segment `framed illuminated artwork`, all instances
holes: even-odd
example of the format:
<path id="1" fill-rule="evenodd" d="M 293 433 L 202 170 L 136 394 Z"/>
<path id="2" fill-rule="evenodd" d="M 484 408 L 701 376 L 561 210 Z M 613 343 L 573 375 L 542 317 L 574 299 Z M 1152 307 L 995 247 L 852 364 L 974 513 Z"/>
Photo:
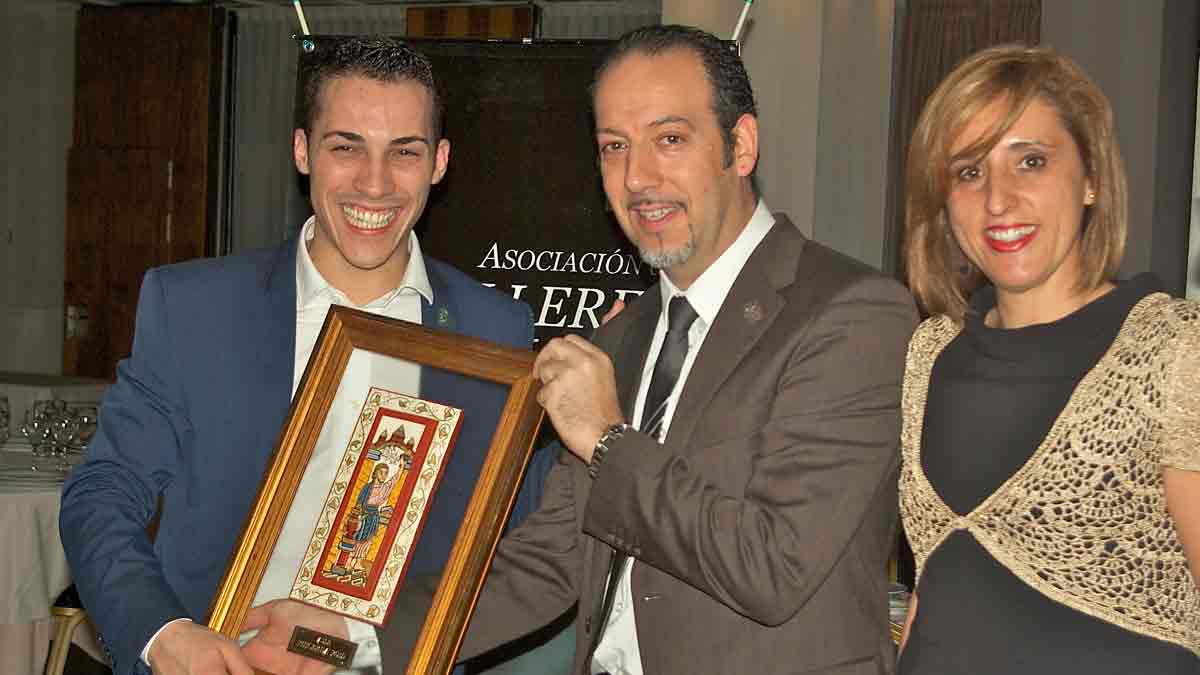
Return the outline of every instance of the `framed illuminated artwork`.
<path id="1" fill-rule="evenodd" d="M 500 387 L 506 395 L 464 514 L 407 667 L 407 673 L 448 673 L 521 481 L 543 412 L 536 400 L 539 383 L 531 376 L 535 353 L 337 306 L 329 312 L 277 443 L 254 504 L 212 606 L 209 627 L 235 639 L 279 546 L 298 545 L 304 548 L 286 556 L 290 585 L 280 595 L 378 626 L 387 624 L 389 607 L 400 590 L 444 472 L 455 454 L 464 422 L 477 413 L 455 400 L 428 400 L 402 387 L 435 372 Z M 303 481 L 306 495 L 320 494 L 324 499 L 294 499 Z M 289 536 L 280 539 L 286 525 Z"/>

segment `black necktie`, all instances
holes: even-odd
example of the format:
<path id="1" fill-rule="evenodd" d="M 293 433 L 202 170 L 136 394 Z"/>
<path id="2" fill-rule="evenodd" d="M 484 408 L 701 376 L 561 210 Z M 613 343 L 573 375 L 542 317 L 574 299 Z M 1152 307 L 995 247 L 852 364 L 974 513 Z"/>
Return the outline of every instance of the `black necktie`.
<path id="1" fill-rule="evenodd" d="M 642 432 L 658 438 L 670 395 L 676 384 L 688 351 L 688 332 L 697 315 L 684 296 L 676 296 L 671 299 L 668 310 L 668 328 L 654 368 L 651 381 L 643 407 L 642 420 L 639 428 Z"/>
<path id="2" fill-rule="evenodd" d="M 688 337 L 689 330 L 697 315 L 684 296 L 675 296 L 670 301 L 668 309 L 668 328 L 655 365 L 643 407 L 640 431 L 658 439 L 665 415 L 668 400 L 675 387 L 688 351 L 689 342 Z M 613 556 L 599 621 L 590 653 L 595 653 L 611 613 L 619 580 L 628 556 L 625 552 L 616 551 Z"/>

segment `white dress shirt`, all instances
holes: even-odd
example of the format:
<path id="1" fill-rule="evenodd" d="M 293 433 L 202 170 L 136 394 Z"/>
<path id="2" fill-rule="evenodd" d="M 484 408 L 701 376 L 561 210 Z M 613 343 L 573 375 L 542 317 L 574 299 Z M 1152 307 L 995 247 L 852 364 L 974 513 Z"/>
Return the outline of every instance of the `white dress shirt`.
<path id="1" fill-rule="evenodd" d="M 702 344 L 725 299 L 747 260 L 776 221 L 761 199 L 748 224 L 730 246 L 683 292 L 679 291 L 665 274 L 660 274 L 661 312 L 643 369 L 634 410 L 634 427 L 640 426 L 645 401 L 654 369 L 668 326 L 668 310 L 670 299 L 678 295 L 684 295 L 698 315 L 688 331 L 688 351 L 674 387 L 668 398 L 658 440 L 662 442 L 667 436 L 678 400 Z M 629 557 L 619 574 L 612 609 L 591 664 L 591 673 L 609 672 L 613 675 L 643 675 L 634 614 L 634 606 L 630 580 L 634 558 Z"/>
<path id="2" fill-rule="evenodd" d="M 408 237 L 409 259 L 403 280 L 398 287 L 363 306 L 356 305 L 343 293 L 330 285 L 316 268 L 309 254 L 308 245 L 315 235 L 315 218 L 310 217 L 303 227 L 296 258 L 296 337 L 292 393 L 294 397 L 329 309 L 334 303 L 385 316 L 421 324 L 421 297 L 432 303 L 433 295 L 419 243 L 415 235 Z M 364 402 L 362 395 L 336 396 L 339 405 L 331 409 L 304 475 L 252 605 L 256 606 L 273 599 L 288 597 L 329 487 L 329 478 L 334 475 L 345 448 L 336 439 L 348 439 Z M 420 372 L 418 364 L 404 361 L 370 358 L 358 349 L 351 356 L 338 389 L 364 395 L 371 382 L 387 381 L 403 393 L 415 396 L 419 394 Z M 352 665 L 358 670 L 380 662 L 380 651 L 374 625 L 346 619 L 351 641 L 359 645 Z M 143 651 L 142 658 L 146 662 L 150 648 L 157 636 L 156 632 Z M 376 672 L 382 673 L 382 667 L 375 665 Z"/>

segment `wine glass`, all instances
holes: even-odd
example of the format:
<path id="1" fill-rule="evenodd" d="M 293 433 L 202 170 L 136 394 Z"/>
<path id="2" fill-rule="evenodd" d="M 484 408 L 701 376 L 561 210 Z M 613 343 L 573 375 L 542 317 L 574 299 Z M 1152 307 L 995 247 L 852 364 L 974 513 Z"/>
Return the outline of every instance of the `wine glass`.
<path id="1" fill-rule="evenodd" d="M 81 404 L 73 407 L 72 409 L 78 420 L 79 427 L 75 447 L 80 451 L 84 450 L 90 442 L 96 431 L 98 423 L 99 409 L 97 405 L 91 404 Z"/>
<path id="2" fill-rule="evenodd" d="M 22 434 L 30 444 L 33 454 L 40 456 L 45 453 L 45 445 L 49 437 L 49 430 L 48 421 L 45 414 L 46 407 L 43 401 L 37 401 L 31 408 L 26 411 L 25 421 L 20 430 Z"/>
<path id="3" fill-rule="evenodd" d="M 79 419 L 72 411 L 64 410 L 54 415 L 50 420 L 50 431 L 53 439 L 52 452 L 54 456 L 63 457 L 78 444 L 78 435 L 80 427 Z"/>
<path id="4" fill-rule="evenodd" d="M 56 447 L 56 439 L 64 434 L 63 430 L 56 431 L 54 427 L 55 421 L 67 413 L 66 402 L 58 399 L 36 400 L 26 413 L 25 422 L 21 429 L 21 433 L 29 442 L 35 456 L 54 456 L 59 454 Z"/>

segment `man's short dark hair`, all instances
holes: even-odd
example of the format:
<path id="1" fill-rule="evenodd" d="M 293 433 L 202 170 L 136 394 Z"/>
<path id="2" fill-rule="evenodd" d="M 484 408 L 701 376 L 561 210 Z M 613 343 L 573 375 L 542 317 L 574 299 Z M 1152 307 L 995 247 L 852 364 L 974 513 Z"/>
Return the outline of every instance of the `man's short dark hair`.
<path id="1" fill-rule="evenodd" d="M 442 115 L 441 102 L 431 64 L 426 57 L 404 41 L 383 37 L 349 37 L 343 38 L 315 38 L 315 49 L 311 52 L 302 52 L 300 67 L 300 89 L 296 109 L 295 127 L 304 129 L 310 137 L 314 123 L 320 114 L 320 94 L 324 85 L 331 79 L 342 77 L 362 77 L 384 83 L 414 82 L 424 87 L 429 92 L 431 101 L 431 124 L 434 144 L 440 139 L 442 132 Z"/>
<path id="2" fill-rule="evenodd" d="M 740 57 L 731 44 L 697 28 L 679 25 L 652 25 L 633 30 L 623 35 L 604 57 L 596 72 L 592 87 L 593 97 L 599 83 L 609 68 L 631 54 L 654 56 L 676 50 L 689 50 L 700 58 L 712 90 L 712 109 L 716 116 L 724 139 L 724 158 L 726 168 L 732 164 L 735 141 L 733 129 L 743 114 L 757 115 L 756 103 L 748 74 Z"/>

